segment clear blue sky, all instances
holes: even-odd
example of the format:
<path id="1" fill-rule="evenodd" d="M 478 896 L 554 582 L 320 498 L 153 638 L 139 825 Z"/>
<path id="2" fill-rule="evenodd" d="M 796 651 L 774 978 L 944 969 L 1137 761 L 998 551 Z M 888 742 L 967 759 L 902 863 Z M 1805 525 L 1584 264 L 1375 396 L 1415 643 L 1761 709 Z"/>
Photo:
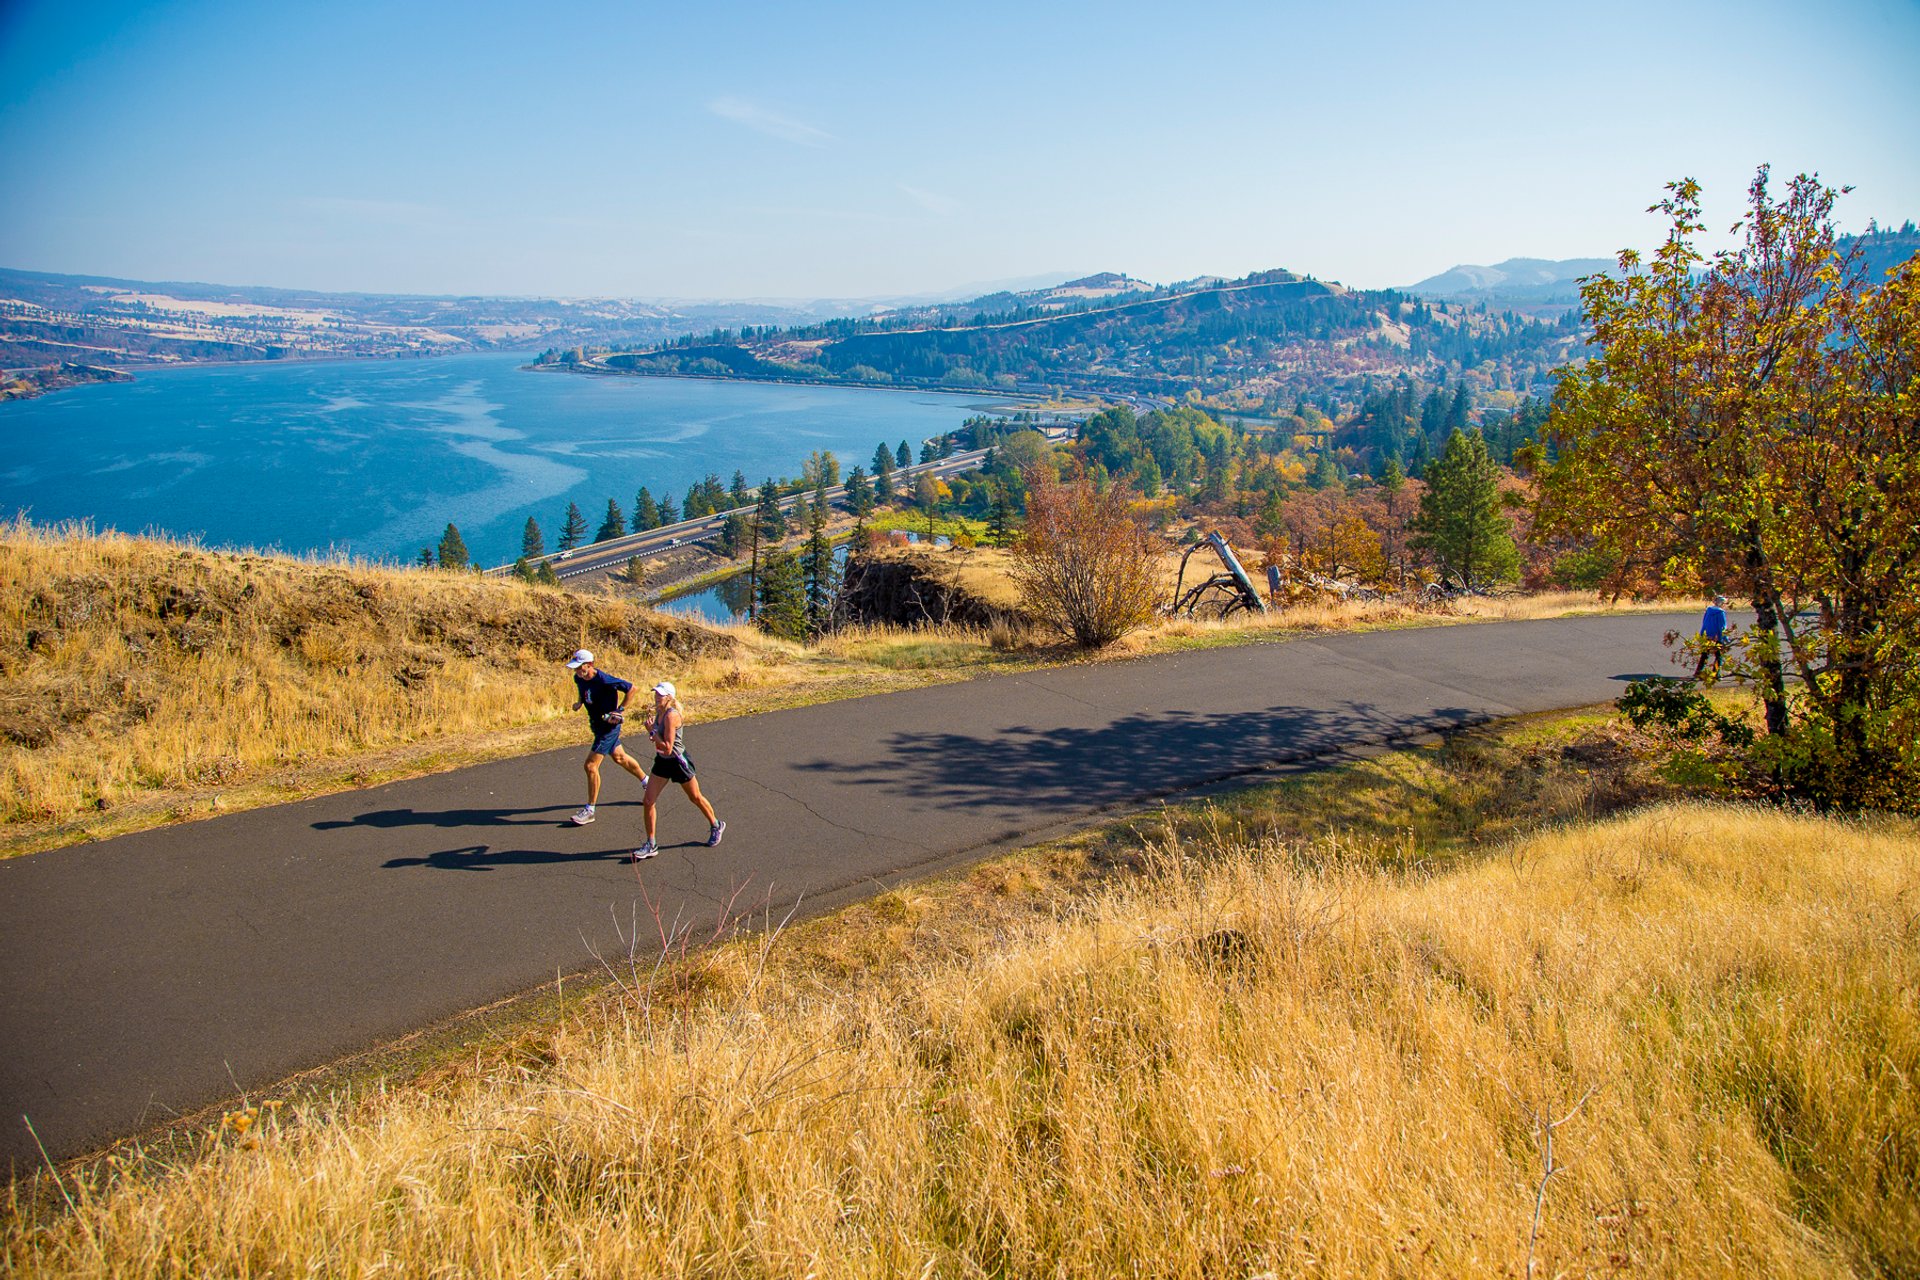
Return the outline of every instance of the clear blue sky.
<path id="1" fill-rule="evenodd" d="M 1658 235 L 1645 210 L 1668 180 L 1693 175 L 1707 184 L 1711 222 L 1729 222 L 1758 163 L 1856 187 L 1839 212 L 1847 229 L 1920 217 L 1920 1 L 1648 0 L 1598 5 L 1378 3 L 833 3 L 265 3 L 0 0 L 0 265 L 71 273 L 370 291 L 691 297 L 850 297 L 918 292 L 1057 271 L 1118 270 L 1156 281 L 1284 267 L 1367 287 L 1408 283 L 1457 263 L 1605 255 Z"/>

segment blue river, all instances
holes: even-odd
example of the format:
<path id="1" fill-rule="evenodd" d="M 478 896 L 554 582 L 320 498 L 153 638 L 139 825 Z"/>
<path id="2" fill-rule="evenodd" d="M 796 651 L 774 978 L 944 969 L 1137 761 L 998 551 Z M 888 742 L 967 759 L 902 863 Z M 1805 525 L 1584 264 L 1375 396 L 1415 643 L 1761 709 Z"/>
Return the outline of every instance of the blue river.
<path id="1" fill-rule="evenodd" d="M 569 502 L 577 503 L 594 531 L 612 498 L 629 518 L 639 486 L 678 502 L 709 472 L 728 482 L 737 468 L 755 485 L 769 476 L 795 476 L 812 450 L 832 450 L 844 468 L 870 465 L 876 444 L 919 443 L 1006 401 L 928 393 L 652 378 L 606 378 L 524 370 L 526 353 L 486 353 L 425 359 L 195 366 L 136 371 L 134 383 L 91 385 L 0 406 L 0 519 L 23 513 L 38 524 L 81 519 L 129 533 L 152 531 L 223 547 L 250 547 L 409 563 L 453 522 L 478 563 L 499 564 L 518 556 L 525 520 L 535 517 L 552 551 Z"/>

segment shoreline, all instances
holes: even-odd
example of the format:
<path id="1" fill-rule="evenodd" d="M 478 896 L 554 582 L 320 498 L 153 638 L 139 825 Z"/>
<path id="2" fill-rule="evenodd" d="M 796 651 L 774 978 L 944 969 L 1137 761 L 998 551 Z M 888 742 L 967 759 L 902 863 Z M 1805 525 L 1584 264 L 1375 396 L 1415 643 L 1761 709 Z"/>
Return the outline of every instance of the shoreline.
<path id="1" fill-rule="evenodd" d="M 648 370 L 615 369 L 598 366 L 567 365 L 556 363 L 546 365 L 532 364 L 521 366 L 525 371 L 571 373 L 585 376 L 655 378 L 677 379 L 725 384 L 778 385 L 827 389 L 872 390 L 1018 401 L 1039 403 L 1040 392 L 994 390 L 989 388 L 951 388 L 931 386 L 904 386 L 900 384 L 850 380 L 827 381 L 812 379 L 732 376 Z"/>

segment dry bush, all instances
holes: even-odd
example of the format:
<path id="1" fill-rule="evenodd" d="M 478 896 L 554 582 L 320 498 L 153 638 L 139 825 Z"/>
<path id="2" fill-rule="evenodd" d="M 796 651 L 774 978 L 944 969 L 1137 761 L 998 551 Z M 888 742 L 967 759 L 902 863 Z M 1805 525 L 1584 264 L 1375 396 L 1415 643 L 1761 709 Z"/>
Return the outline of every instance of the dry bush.
<path id="1" fill-rule="evenodd" d="M 736 943 L 698 962 L 699 999 L 669 1007 L 642 965 L 629 997 L 436 1096 L 384 1094 L 350 1115 L 241 1113 L 200 1164 L 169 1177 L 129 1167 L 103 1184 L 67 1181 L 75 1212 L 7 1227 L 7 1264 L 20 1274 L 1011 1275 L 1893 1275 L 1920 1269 L 1920 1031 L 1915 828 L 1830 822 L 1750 809 L 1666 806 L 1613 822 L 1539 834 L 1453 874 L 1392 870 L 1342 840 L 1166 838 L 1147 851 L 1153 874 L 1114 888 L 1064 919 L 988 928 L 937 958 L 887 966 L 932 909 L 914 890 L 863 907 L 869 953 L 846 955 L 833 982 L 802 931 L 785 940 Z"/>
<path id="2" fill-rule="evenodd" d="M 1155 614 L 1160 573 L 1154 540 L 1131 510 L 1131 494 L 1124 482 L 1114 481 L 1102 492 L 1085 476 L 1063 483 L 1041 468 L 1029 474 L 1028 516 L 1023 536 L 1015 546 L 1012 572 L 1028 612 L 1038 624 L 1061 632 L 1082 648 L 1100 648 L 1147 624 Z"/>

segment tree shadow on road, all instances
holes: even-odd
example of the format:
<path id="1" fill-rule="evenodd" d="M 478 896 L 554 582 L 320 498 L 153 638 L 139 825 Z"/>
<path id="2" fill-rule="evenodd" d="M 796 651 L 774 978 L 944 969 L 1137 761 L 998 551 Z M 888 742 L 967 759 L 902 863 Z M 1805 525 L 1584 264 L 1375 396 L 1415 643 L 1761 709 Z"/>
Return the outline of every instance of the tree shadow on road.
<path id="1" fill-rule="evenodd" d="M 1460 707 L 1436 708 L 1418 715 L 1390 714 L 1370 703 L 1347 702 L 1329 710 L 1286 706 L 1213 714 L 1174 712 L 1135 713 L 1100 726 L 1038 729 L 1016 725 L 967 731 L 899 732 L 887 739 L 887 760 L 880 765 L 819 760 L 796 764 L 797 768 L 846 784 L 946 808 L 1084 811 L 1145 797 L 1170 794 L 1236 776 L 1485 722 L 1487 713 Z"/>
<path id="2" fill-rule="evenodd" d="M 537 816 L 553 814 L 570 815 L 577 806 L 563 804 L 523 809 L 487 809 L 475 808 L 438 811 L 421 811 L 405 808 L 383 810 L 357 815 L 351 819 L 319 821 L 311 824 L 312 830 L 327 831 L 358 827 L 388 829 L 422 826 L 461 828 L 484 826 L 570 826 L 564 818 Z M 640 807 L 640 800 L 607 802 L 598 808 Z"/>

